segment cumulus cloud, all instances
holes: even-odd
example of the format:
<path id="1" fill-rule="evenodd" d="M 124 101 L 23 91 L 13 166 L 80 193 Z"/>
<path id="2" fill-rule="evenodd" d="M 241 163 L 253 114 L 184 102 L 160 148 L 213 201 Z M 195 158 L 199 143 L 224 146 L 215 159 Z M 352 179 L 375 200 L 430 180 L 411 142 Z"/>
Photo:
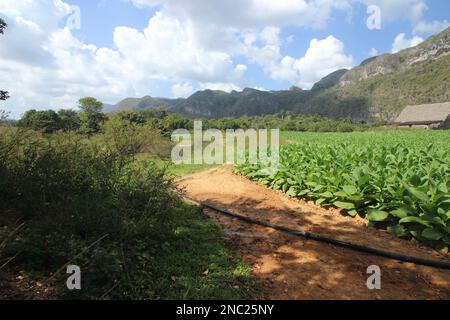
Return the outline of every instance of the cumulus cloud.
<path id="1" fill-rule="evenodd" d="M 440 32 L 444 30 L 449 27 L 450 27 L 450 23 L 446 20 L 441 21 L 435 20 L 433 21 L 421 21 L 415 26 L 414 30 L 414 34 L 435 34 Z"/>
<path id="2" fill-rule="evenodd" d="M 286 81 L 300 86 L 307 89 L 311 88 L 313 84 L 325 76 L 337 70 L 345 68 L 351 68 L 353 64 L 353 59 L 351 55 L 346 55 L 344 43 L 338 39 L 331 35 L 324 39 L 315 39 L 311 40 L 309 47 L 303 57 L 296 58 L 291 56 L 282 56 L 280 50 L 281 40 L 275 36 L 279 34 L 275 29 L 270 32 L 273 36 L 268 39 L 260 34 L 260 38 L 266 38 L 266 41 L 260 46 L 252 45 L 248 47 L 247 55 L 252 62 L 262 66 L 264 71 L 271 76 L 272 79 L 280 81 Z M 261 34 L 267 34 L 266 31 Z"/>
<path id="3" fill-rule="evenodd" d="M 411 38 L 407 38 L 405 34 L 406 33 L 399 33 L 394 40 L 392 47 L 392 53 L 396 53 L 404 49 L 405 49 L 416 46 L 425 40 L 419 36 L 415 36 Z"/>
<path id="4" fill-rule="evenodd" d="M 303 87 L 309 88 L 316 82 L 325 76 L 337 70 L 347 68 L 351 68 L 353 64 L 353 56 L 344 54 L 344 43 L 331 35 L 322 40 L 314 39 L 310 42 L 310 45 L 304 57 L 294 61 L 292 60 L 294 69 L 298 72 L 300 78 L 296 81 Z"/>
<path id="5" fill-rule="evenodd" d="M 202 82 L 211 82 L 219 80 L 235 80 L 242 74 L 240 68 L 236 69 L 231 57 L 227 52 L 211 50 L 207 50 L 197 44 L 195 37 L 195 32 L 189 24 L 184 24 L 177 19 L 169 16 L 161 12 L 157 12 L 151 19 L 146 29 L 141 32 L 135 29 L 127 27 L 117 27 L 114 33 L 114 42 L 125 60 L 136 69 L 152 72 L 167 80 L 194 80 Z"/>
<path id="6" fill-rule="evenodd" d="M 209 83 L 216 88 L 219 82 L 224 87 L 235 88 L 234 83 L 239 83 L 247 68 L 244 64 L 234 64 L 231 55 L 224 51 L 205 49 L 197 43 L 194 29 L 175 18 L 160 12 L 151 18 L 147 27 L 142 31 L 127 27 L 117 27 L 113 33 L 116 49 L 98 48 L 94 45 L 84 43 L 75 37 L 69 28 L 59 28 L 57 23 L 70 12 L 70 7 L 61 1 L 13 1 L 5 0 L 0 3 L 2 13 L 9 25 L 0 47 L 0 75 L 2 86 L 10 92 L 12 98 L 1 104 L 3 108 L 7 108 L 16 117 L 29 108 L 49 108 L 74 107 L 77 99 L 86 95 L 94 95 L 109 104 L 127 96 L 142 96 L 151 93 L 160 80 L 182 84 L 172 87 L 173 94 L 186 95 L 190 89 L 186 83 L 194 81 L 198 86 L 207 87 Z"/>

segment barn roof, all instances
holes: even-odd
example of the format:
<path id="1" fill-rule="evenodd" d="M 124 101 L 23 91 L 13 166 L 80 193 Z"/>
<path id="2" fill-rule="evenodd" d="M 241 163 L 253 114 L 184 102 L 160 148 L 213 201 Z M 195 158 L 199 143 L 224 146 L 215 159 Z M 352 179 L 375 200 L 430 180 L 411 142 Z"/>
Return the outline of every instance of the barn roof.
<path id="1" fill-rule="evenodd" d="M 421 105 L 407 106 L 401 113 L 396 120 L 395 123 L 402 124 L 427 124 L 443 122 L 450 116 L 450 102 L 444 102 L 446 103 L 427 104 Z"/>

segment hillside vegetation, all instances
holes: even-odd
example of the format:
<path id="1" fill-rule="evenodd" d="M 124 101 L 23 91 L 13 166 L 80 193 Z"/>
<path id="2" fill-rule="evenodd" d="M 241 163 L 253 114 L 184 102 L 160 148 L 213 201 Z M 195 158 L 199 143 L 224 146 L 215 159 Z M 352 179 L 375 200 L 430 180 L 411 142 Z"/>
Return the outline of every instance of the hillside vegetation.
<path id="1" fill-rule="evenodd" d="M 316 113 L 323 116 L 361 118 L 374 118 L 386 120 L 393 120 L 408 105 L 443 102 L 450 101 L 450 54 L 435 60 L 430 60 L 417 64 L 410 68 L 399 72 L 379 75 L 342 87 L 335 86 L 318 93 L 305 104 L 300 104 L 294 109 L 303 113 Z"/>

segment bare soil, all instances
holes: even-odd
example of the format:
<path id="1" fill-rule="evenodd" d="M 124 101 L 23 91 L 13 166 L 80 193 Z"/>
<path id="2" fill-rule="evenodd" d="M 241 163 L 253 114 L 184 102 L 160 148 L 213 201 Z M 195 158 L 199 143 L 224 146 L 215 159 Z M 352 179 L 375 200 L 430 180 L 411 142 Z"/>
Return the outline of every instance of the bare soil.
<path id="1" fill-rule="evenodd" d="M 254 276 L 262 283 L 264 299 L 450 299 L 450 270 L 444 270 L 387 259 L 281 233 L 272 229 L 248 224 L 232 218 L 221 215 L 211 210 L 205 209 L 205 213 L 220 225 L 227 237 L 229 246 L 248 263 L 253 266 Z M 313 203 L 290 198 L 280 192 L 272 190 L 233 173 L 230 166 L 221 167 L 187 176 L 178 181 L 178 185 L 188 197 L 197 201 L 210 203 L 222 208 L 259 220 L 271 222 L 294 229 L 300 229 L 331 238 L 405 254 L 432 259 L 450 260 L 448 253 L 442 253 L 426 247 L 421 247 L 415 242 L 394 237 L 383 230 L 367 227 L 367 221 L 360 217 L 354 218 L 345 215 L 337 208 L 324 209 Z M 381 267 L 381 290 L 368 290 L 366 283 L 368 278 L 367 269 L 371 264 Z"/>

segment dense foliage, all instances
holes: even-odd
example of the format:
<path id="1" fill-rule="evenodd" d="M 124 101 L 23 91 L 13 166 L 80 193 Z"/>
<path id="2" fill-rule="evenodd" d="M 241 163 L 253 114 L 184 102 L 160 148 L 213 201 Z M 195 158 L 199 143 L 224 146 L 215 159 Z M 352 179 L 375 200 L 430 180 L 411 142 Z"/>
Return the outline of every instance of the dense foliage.
<path id="1" fill-rule="evenodd" d="M 194 125 L 194 120 L 169 112 L 164 109 L 156 109 L 148 111 L 122 111 L 108 116 L 102 113 L 100 107 L 94 110 L 81 107 L 83 112 L 62 109 L 57 112 L 50 110 L 41 111 L 31 110 L 27 111 L 18 122 L 19 126 L 47 133 L 53 133 L 59 131 L 71 132 L 76 131 L 83 134 L 93 134 L 101 131 L 102 124 L 109 118 L 136 124 L 151 124 L 160 129 L 164 136 L 170 136 L 174 130 L 181 128 L 191 130 Z M 198 119 L 203 121 L 203 129 L 217 129 L 221 130 L 232 129 L 278 129 L 285 131 L 330 132 L 342 132 L 363 131 L 378 127 L 383 123 L 369 123 L 365 121 L 354 121 L 350 119 L 331 119 L 318 116 L 296 115 L 291 112 L 282 112 L 273 115 L 233 118 L 209 119 Z M 97 103 L 90 100 L 86 101 L 82 99 L 79 103 Z"/>
<path id="2" fill-rule="evenodd" d="M 253 283 L 250 276 L 250 269 L 232 257 L 224 247 L 217 227 L 199 212 L 198 208 L 186 204 L 173 191 L 172 179 L 164 169 L 147 160 L 137 160 L 136 155 L 143 152 L 156 155 L 164 142 L 158 130 L 149 124 L 138 124 L 115 118 L 102 127 L 102 133 L 89 137 L 72 133 L 57 133 L 49 135 L 38 132 L 7 127 L 0 130 L 0 266 L 33 283 L 41 283 L 37 289 L 42 295 L 44 289 L 50 288 L 49 296 L 87 299 L 110 298 L 156 299 L 161 298 L 244 298 L 252 294 Z M 69 292 L 65 286 L 65 264 L 76 264 L 82 268 L 82 291 Z M 30 290 L 28 298 L 39 297 L 35 291 Z"/>
<path id="3" fill-rule="evenodd" d="M 103 104 L 94 98 L 90 97 L 86 97 L 79 100 L 80 113 L 69 109 L 62 109 L 57 112 L 53 110 L 46 110 L 38 111 L 33 109 L 26 111 L 18 122 L 20 127 L 42 132 L 45 133 L 54 133 L 58 131 L 71 132 L 77 131 L 82 134 L 91 135 L 100 132 L 103 123 L 107 120 L 107 116 L 102 112 Z"/>
<path id="4" fill-rule="evenodd" d="M 308 115 L 295 115 L 290 112 L 283 112 L 273 115 L 233 118 L 228 118 L 205 120 L 204 124 L 204 128 L 216 128 L 221 130 L 242 128 L 247 129 L 251 128 L 258 129 L 279 129 L 283 131 L 332 132 L 343 132 L 362 131 L 379 126 L 379 123 L 368 123 L 364 121 L 354 121 L 350 119 L 331 119 L 318 116 Z"/>
<path id="5" fill-rule="evenodd" d="M 238 171 L 275 189 L 280 189 L 290 196 L 314 199 L 321 205 L 332 205 L 344 209 L 352 216 L 362 213 L 372 224 L 387 227 L 389 232 L 398 236 L 413 237 L 431 245 L 450 245 L 450 131 L 440 132 L 387 132 L 351 134 L 324 134 L 320 135 L 296 133 L 286 134 L 287 138 L 299 142 L 281 148 L 279 171 L 269 172 L 260 165 L 245 164 L 237 167 Z"/>

